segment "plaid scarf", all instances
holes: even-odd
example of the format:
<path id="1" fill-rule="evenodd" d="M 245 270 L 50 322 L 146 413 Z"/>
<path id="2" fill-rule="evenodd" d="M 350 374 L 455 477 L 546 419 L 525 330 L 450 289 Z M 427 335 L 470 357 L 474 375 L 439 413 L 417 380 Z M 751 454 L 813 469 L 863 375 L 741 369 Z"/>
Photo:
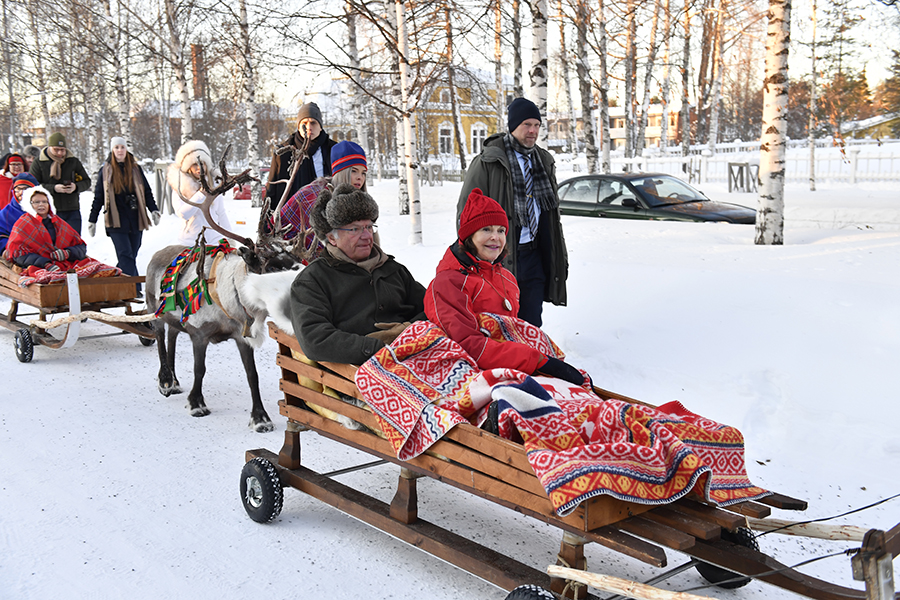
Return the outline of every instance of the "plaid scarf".
<path id="1" fill-rule="evenodd" d="M 177 282 L 182 271 L 200 258 L 201 253 L 211 257 L 218 253 L 230 253 L 235 251 L 224 238 L 217 247 L 209 245 L 200 247 L 185 248 L 172 262 L 163 275 L 160 285 L 160 304 L 154 315 L 160 317 L 165 313 L 181 308 L 182 312 L 181 323 L 184 324 L 192 314 L 196 313 L 204 304 L 212 304 L 212 300 L 209 294 L 206 280 L 201 273 L 181 291 L 177 291 Z"/>
<path id="2" fill-rule="evenodd" d="M 317 199 L 328 183 L 328 179 L 320 178 L 303 187 L 288 200 L 281 209 L 281 220 L 282 226 L 289 223 L 294 227 L 284 235 L 285 240 L 293 239 L 300 233 L 311 227 L 311 211 Z M 322 247 L 316 239 L 314 232 L 310 231 L 302 242 L 306 251 L 316 250 L 311 260 L 322 253 Z"/>
<path id="3" fill-rule="evenodd" d="M 514 223 L 520 228 L 527 227 L 528 217 L 525 182 L 523 174 L 516 154 L 522 154 L 526 160 L 531 160 L 532 170 L 533 195 L 542 211 L 555 209 L 558 204 L 558 199 L 554 193 L 550 180 L 536 151 L 537 146 L 527 148 L 520 143 L 508 132 L 503 138 L 504 146 L 509 163 L 513 188 L 513 194 L 515 209 Z"/>
<path id="4" fill-rule="evenodd" d="M 55 243 L 40 217 L 25 212 L 16 222 L 11 231 L 6 251 L 10 259 L 31 254 L 37 254 L 44 257 L 50 257 L 51 253 L 57 249 L 64 249 L 86 243 L 75 230 L 55 214 L 51 213 L 47 215 L 56 231 Z M 77 261 L 52 261 L 64 271 L 74 265 Z"/>

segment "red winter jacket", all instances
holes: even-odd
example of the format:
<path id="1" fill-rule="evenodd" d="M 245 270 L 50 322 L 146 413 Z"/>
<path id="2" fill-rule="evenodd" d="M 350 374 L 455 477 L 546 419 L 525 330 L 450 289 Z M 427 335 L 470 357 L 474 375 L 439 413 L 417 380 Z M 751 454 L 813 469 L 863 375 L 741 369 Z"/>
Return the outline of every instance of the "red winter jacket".
<path id="1" fill-rule="evenodd" d="M 427 289 L 424 305 L 427 317 L 463 348 L 476 362 L 479 369 L 513 368 L 531 375 L 545 359 L 544 355 L 524 344 L 492 340 L 481 332 L 478 326 L 476 314 L 486 312 L 515 317 L 519 308 L 519 290 L 514 276 L 499 263 L 493 264 L 476 259 L 457 241 L 446 252 L 438 266 L 436 276 Z M 511 305 L 510 309 L 504 308 L 504 293 Z"/>

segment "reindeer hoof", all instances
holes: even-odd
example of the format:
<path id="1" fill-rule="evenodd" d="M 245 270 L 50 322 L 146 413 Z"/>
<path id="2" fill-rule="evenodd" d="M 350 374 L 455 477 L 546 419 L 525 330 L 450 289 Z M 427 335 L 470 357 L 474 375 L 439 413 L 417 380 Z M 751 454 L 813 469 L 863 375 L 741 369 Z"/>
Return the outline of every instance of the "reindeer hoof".
<path id="1" fill-rule="evenodd" d="M 274 431 L 274 424 L 268 419 L 261 421 L 255 422 L 252 418 L 249 423 L 249 427 L 258 433 L 264 433 Z"/>
<path id="2" fill-rule="evenodd" d="M 182 393 L 182 389 L 176 379 L 174 382 L 166 383 L 158 380 L 158 390 L 164 397 L 168 397 L 174 394 L 178 394 Z"/>
<path id="3" fill-rule="evenodd" d="M 209 415 L 211 411 L 205 406 L 198 406 L 200 407 L 190 408 L 190 412 L 191 416 L 196 417 L 201 417 Z"/>

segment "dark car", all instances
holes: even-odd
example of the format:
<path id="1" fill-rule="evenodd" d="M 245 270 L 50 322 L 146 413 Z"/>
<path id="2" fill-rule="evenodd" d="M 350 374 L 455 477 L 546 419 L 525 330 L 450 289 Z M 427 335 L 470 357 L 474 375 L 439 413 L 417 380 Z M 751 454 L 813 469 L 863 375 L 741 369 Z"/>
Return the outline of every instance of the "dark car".
<path id="1" fill-rule="evenodd" d="M 756 215 L 754 210 L 740 205 L 713 201 L 691 186 L 676 177 L 667 174 L 649 173 L 624 173 L 613 175 L 589 175 L 568 179 L 559 185 L 560 211 L 565 215 L 655 220 L 708 222 L 713 221 L 746 224 L 754 224 Z"/>

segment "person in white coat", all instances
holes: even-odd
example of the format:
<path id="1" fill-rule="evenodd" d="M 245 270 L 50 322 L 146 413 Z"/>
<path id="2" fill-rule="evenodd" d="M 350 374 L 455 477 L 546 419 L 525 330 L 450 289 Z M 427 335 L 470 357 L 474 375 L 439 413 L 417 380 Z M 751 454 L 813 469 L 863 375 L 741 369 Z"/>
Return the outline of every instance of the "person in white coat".
<path id="1" fill-rule="evenodd" d="M 200 208 L 194 207 L 182 200 L 182 196 L 194 204 L 201 204 L 206 196 L 200 186 L 201 164 L 206 175 L 209 189 L 215 188 L 215 179 L 221 175 L 214 166 L 210 151 L 204 142 L 197 140 L 191 140 L 182 145 L 177 152 L 175 162 L 170 165 L 167 172 L 167 182 L 173 190 L 172 204 L 176 215 L 182 219 L 183 224 L 177 242 L 185 246 L 193 246 L 203 227 L 208 227 L 204 234 L 205 244 L 216 245 L 223 236 L 211 228 Z M 210 215 L 217 225 L 227 230 L 231 230 L 232 226 L 225 209 L 223 196 L 219 195 L 215 198 L 210 207 Z"/>

